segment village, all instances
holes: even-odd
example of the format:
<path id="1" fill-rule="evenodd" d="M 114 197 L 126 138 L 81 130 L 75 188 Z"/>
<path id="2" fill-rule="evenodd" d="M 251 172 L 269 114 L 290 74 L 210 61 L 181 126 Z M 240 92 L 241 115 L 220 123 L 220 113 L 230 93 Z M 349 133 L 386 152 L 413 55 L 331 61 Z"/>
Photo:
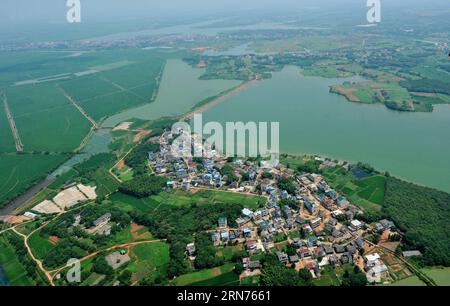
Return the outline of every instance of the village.
<path id="1" fill-rule="evenodd" d="M 331 188 L 322 176 L 314 173 L 305 173 L 298 175 L 281 163 L 267 160 L 225 158 L 214 150 L 210 150 L 207 158 L 195 158 L 178 157 L 172 154 L 172 141 L 175 135 L 167 130 L 159 139 L 161 146 L 159 152 L 149 152 L 149 165 L 156 174 L 168 177 L 167 187 L 185 190 L 218 189 L 230 192 L 260 195 L 266 197 L 266 203 L 254 210 L 245 207 L 237 220 L 228 220 L 224 217 L 218 219 L 216 229 L 210 232 L 212 242 L 218 247 L 242 245 L 250 256 L 242 259 L 245 275 L 256 275 L 260 273 L 261 263 L 255 255 L 267 252 L 275 253 L 279 261 L 287 266 L 293 267 L 298 271 L 305 268 L 311 273 L 313 278 L 319 278 L 323 269 L 327 266 L 334 267 L 349 264 L 356 265 L 365 272 L 369 283 L 388 282 L 390 278 L 388 269 L 374 244 L 365 238 L 373 233 L 388 237 L 396 231 L 394 223 L 388 220 L 383 220 L 371 226 L 357 219 L 364 212 Z M 194 242 L 186 245 L 186 253 L 191 260 L 195 260 L 196 248 Z M 333 161 L 322 159 L 322 167 L 333 166 Z M 178 150 L 187 150 L 181 146 Z M 192 148 L 197 151 L 202 148 Z"/>

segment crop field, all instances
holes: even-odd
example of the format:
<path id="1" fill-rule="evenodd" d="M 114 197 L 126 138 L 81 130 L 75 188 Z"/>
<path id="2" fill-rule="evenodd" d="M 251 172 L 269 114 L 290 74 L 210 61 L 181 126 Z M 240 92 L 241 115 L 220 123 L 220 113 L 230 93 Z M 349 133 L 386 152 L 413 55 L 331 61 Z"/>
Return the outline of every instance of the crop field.
<path id="1" fill-rule="evenodd" d="M 45 237 L 41 237 L 40 235 L 40 231 L 38 231 L 33 234 L 32 234 L 28 240 L 28 242 L 33 253 L 37 258 L 44 258 L 49 251 L 53 248 L 53 244 Z"/>
<path id="2" fill-rule="evenodd" d="M 437 285 L 442 286 L 450 286 L 450 268 L 446 267 L 448 268 L 430 268 L 421 270 L 435 281 Z"/>
<path id="3" fill-rule="evenodd" d="M 260 277 L 259 275 L 256 275 L 247 277 L 241 279 L 240 285 L 245 286 L 258 286 L 258 285 L 260 281 Z"/>
<path id="4" fill-rule="evenodd" d="M 220 257 L 223 256 L 226 261 L 228 261 L 232 260 L 233 255 L 237 253 L 241 252 L 244 250 L 243 245 L 237 245 L 235 246 L 230 246 L 219 248 L 216 254 L 216 256 Z"/>
<path id="5" fill-rule="evenodd" d="M 58 165 L 62 163 L 67 157 L 66 155 L 57 155 L 25 154 L 21 155 L 9 154 L 0 155 L 0 173 L 3 173 L 0 177 L 0 204 L 14 197 L 19 193 L 22 192 L 31 185 L 51 171 Z"/>
<path id="6" fill-rule="evenodd" d="M 7 116 L 4 107 L 3 100 L 0 95 L 0 152 L 14 152 L 17 150 L 16 149 L 13 136 Z"/>
<path id="7" fill-rule="evenodd" d="M 130 264 L 127 268 L 129 270 L 133 273 L 133 280 L 139 280 L 150 275 L 156 277 L 161 269 L 165 269 L 170 260 L 169 253 L 169 245 L 163 242 L 157 242 L 153 243 L 149 243 L 134 246 L 130 248 L 130 257 L 134 259 L 134 262 Z"/>
<path id="8" fill-rule="evenodd" d="M 245 207 L 251 209 L 257 209 L 261 203 L 265 203 L 266 199 L 261 196 L 251 195 L 239 193 L 214 190 L 199 190 L 193 195 L 197 202 L 209 200 L 214 203 L 215 202 L 230 204 L 241 204 Z"/>
<path id="9" fill-rule="evenodd" d="M 382 204 L 384 199 L 385 187 L 385 178 L 382 176 L 371 176 L 373 177 L 366 178 L 361 180 L 355 181 L 355 185 L 356 185 L 364 189 L 357 193 L 360 197 L 377 204 Z"/>
<path id="10" fill-rule="evenodd" d="M 99 78 L 95 76 L 90 76 L 76 79 L 61 83 L 61 86 L 67 93 L 79 102 L 99 96 L 103 96 L 109 94 L 121 91 L 109 82 Z M 95 84 L 95 86 L 91 85 Z"/>
<path id="11" fill-rule="evenodd" d="M 5 272 L 8 280 L 9 285 L 14 286 L 30 286 L 35 285 L 35 282 L 28 277 L 26 271 L 23 266 L 19 261 L 12 248 L 6 241 L 4 237 L 0 237 L 0 264 Z"/>
<path id="12" fill-rule="evenodd" d="M 87 100 L 81 101 L 80 104 L 95 120 L 99 120 L 108 116 L 119 112 L 125 109 L 145 103 L 147 101 L 133 93 L 128 91 L 116 91 L 112 93 Z"/>
<path id="13" fill-rule="evenodd" d="M 182 275 L 176 278 L 174 282 L 176 286 L 191 285 L 223 285 L 238 281 L 238 277 L 233 271 L 234 265 L 230 263 L 216 268 L 206 269 L 187 274 Z M 214 278 L 222 276 L 219 280 Z M 233 273 L 234 277 L 230 274 L 228 274 L 229 272 Z"/>
<path id="14" fill-rule="evenodd" d="M 125 211 L 130 212 L 134 210 L 145 212 L 151 212 L 159 206 L 159 202 L 156 201 L 150 198 L 138 199 L 134 197 L 120 193 L 114 193 L 109 199 L 113 202 L 115 206 Z"/>
<path id="15" fill-rule="evenodd" d="M 255 209 L 259 207 L 259 203 L 264 203 L 265 197 L 228 192 L 213 190 L 201 190 L 194 193 L 186 192 L 179 190 L 168 190 L 144 199 L 140 199 L 120 193 L 113 194 L 110 198 L 117 207 L 126 211 L 138 210 L 144 212 L 150 212 L 164 206 L 185 206 L 195 204 L 212 204 L 216 203 L 235 204 L 241 204 L 245 207 L 252 209 Z"/>
<path id="16" fill-rule="evenodd" d="M 322 272 L 321 273 L 321 277 L 317 279 L 314 280 L 313 283 L 318 286 L 340 286 L 340 282 L 335 272 L 332 268 L 326 267 L 324 271 Z"/>
<path id="17" fill-rule="evenodd" d="M 340 168 L 326 169 L 323 176 L 330 182 L 332 187 L 341 192 L 353 203 L 368 211 L 377 211 L 379 210 L 384 199 L 385 187 L 385 177 L 380 175 L 376 175 L 362 179 L 356 179 L 352 174 L 348 173 L 349 174 L 342 173 Z"/>
<path id="18" fill-rule="evenodd" d="M 79 146 L 80 142 L 88 132 L 91 126 L 89 122 L 63 95 L 61 91 L 54 86 L 32 85 L 34 86 L 14 87 L 5 91 L 21 138 L 24 145 L 24 151 L 41 151 L 64 152 L 72 151 Z"/>
<path id="19" fill-rule="evenodd" d="M 64 94 L 71 96 L 94 120 L 99 121 L 111 115 L 141 104 L 152 102 L 159 84 L 159 79 L 167 58 L 177 58 L 181 54 L 152 50 L 124 49 L 89 52 L 75 52 L 71 51 L 30 53 L 26 52 L 16 52 L 0 55 L 0 91 L 5 93 L 10 109 L 15 121 L 25 152 L 45 152 L 60 153 L 71 152 L 77 149 L 93 125 L 71 102 Z M 30 186 L 50 170 L 54 169 L 66 158 L 62 155 L 52 154 L 48 156 L 41 155 L 1 156 L 0 165 L 3 174 L 0 180 L 0 203 L 4 202 Z M 11 153 L 16 151 L 12 132 L 1 101 L 0 114 L 0 152 Z M 117 186 L 112 177 L 104 171 L 99 171 L 95 176 L 101 179 L 100 194 L 107 194 L 114 191 Z"/>
<path id="20" fill-rule="evenodd" d="M 102 167 L 95 171 L 94 176 L 94 182 L 95 180 L 97 186 L 97 190 L 96 191 L 99 196 L 103 196 L 108 195 L 116 191 L 119 185 L 119 184 L 108 171 L 103 167 Z"/>
<path id="21" fill-rule="evenodd" d="M 202 281 L 196 282 L 189 284 L 192 286 L 236 286 L 240 284 L 239 276 L 234 272 L 233 271 L 229 271 L 213 278 L 207 279 Z"/>
<path id="22" fill-rule="evenodd" d="M 273 40 L 269 40 L 254 42 L 248 48 L 257 52 L 270 52 L 268 53 L 277 52 L 285 52 L 300 51 L 306 48 L 318 51 L 321 51 L 346 47 L 352 44 L 341 37 L 333 35 L 328 36 L 324 36 L 310 35 L 312 36 L 296 37 L 287 39 Z"/>

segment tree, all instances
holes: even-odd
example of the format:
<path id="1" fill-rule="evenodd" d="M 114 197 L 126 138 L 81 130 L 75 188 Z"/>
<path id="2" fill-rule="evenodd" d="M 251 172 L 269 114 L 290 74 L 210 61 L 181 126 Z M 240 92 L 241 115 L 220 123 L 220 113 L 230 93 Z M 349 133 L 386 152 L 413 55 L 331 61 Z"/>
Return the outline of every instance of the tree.
<path id="1" fill-rule="evenodd" d="M 310 286 L 312 285 L 312 281 L 313 279 L 311 273 L 306 269 L 304 268 L 299 271 L 299 277 L 301 281 L 304 286 Z"/>
<path id="2" fill-rule="evenodd" d="M 128 270 L 124 270 L 126 271 L 122 272 L 118 278 L 119 282 L 120 280 L 121 285 L 129 286 L 131 283 L 131 279 L 132 273 Z"/>
<path id="3" fill-rule="evenodd" d="M 355 265 L 352 270 L 346 269 L 343 275 L 342 284 L 344 286 L 363 286 L 367 285 L 367 278 L 364 272 L 361 271 L 359 267 Z"/>
<path id="4" fill-rule="evenodd" d="M 244 267 L 243 267 L 242 263 L 237 263 L 234 268 L 234 272 L 238 275 L 239 275 L 244 271 Z"/>
<path id="5" fill-rule="evenodd" d="M 101 254 L 94 260 L 93 265 L 93 269 L 92 267 L 93 272 L 100 274 L 107 275 L 111 275 L 114 273 L 113 269 L 106 261 L 104 254 Z"/>
<path id="6" fill-rule="evenodd" d="M 311 278 L 310 280 L 311 274 L 306 270 L 309 275 L 310 276 L 306 275 L 305 271 L 298 273 L 292 268 L 287 267 L 279 262 L 277 258 L 272 254 L 266 255 L 263 259 L 264 265 L 262 270 L 261 279 L 261 284 L 265 286 L 308 286 L 312 285 Z"/>
<path id="7" fill-rule="evenodd" d="M 285 190 L 289 193 L 291 194 L 295 193 L 296 188 L 293 182 L 293 178 L 289 177 L 290 178 L 284 177 L 283 177 L 278 180 L 278 187 L 283 190 Z"/>

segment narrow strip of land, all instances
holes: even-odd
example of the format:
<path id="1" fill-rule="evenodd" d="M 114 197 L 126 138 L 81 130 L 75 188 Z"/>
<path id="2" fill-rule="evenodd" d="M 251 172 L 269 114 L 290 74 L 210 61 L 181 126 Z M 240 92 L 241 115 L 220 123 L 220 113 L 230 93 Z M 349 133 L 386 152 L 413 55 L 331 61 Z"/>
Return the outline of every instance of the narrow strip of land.
<path id="1" fill-rule="evenodd" d="M 197 114 L 202 113 L 208 110 L 230 97 L 235 95 L 240 92 L 246 89 L 255 84 L 256 84 L 257 80 L 253 80 L 251 81 L 245 82 L 238 86 L 232 90 L 222 95 L 221 95 L 214 99 L 210 102 L 197 108 L 190 112 L 189 112 L 182 116 L 183 121 L 184 120 L 189 120 L 193 118 L 194 114 Z"/>
<path id="2" fill-rule="evenodd" d="M 59 87 L 63 93 L 66 98 L 73 104 L 86 119 L 90 121 L 94 128 L 97 128 L 98 126 L 95 120 L 79 105 L 76 100 L 72 97 L 61 87 Z"/>
<path id="3" fill-rule="evenodd" d="M 22 152 L 24 147 L 19 135 L 17 127 L 13 116 L 10 110 L 6 94 L 2 93 L 4 107 L 7 118 L 9 122 L 14 139 L 17 152 Z"/>

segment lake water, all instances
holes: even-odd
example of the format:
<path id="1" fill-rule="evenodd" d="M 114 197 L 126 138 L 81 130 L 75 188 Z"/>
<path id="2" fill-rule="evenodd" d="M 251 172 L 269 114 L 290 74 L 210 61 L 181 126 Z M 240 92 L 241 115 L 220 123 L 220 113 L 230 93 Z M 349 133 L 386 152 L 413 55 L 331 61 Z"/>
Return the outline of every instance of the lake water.
<path id="1" fill-rule="evenodd" d="M 297 154 L 318 154 L 352 162 L 363 161 L 404 179 L 450 192 L 450 106 L 446 105 L 437 106 L 433 113 L 409 113 L 393 111 L 381 105 L 366 105 L 348 102 L 344 97 L 329 93 L 329 85 L 340 83 L 345 79 L 331 79 L 303 76 L 297 67 L 287 67 L 280 72 L 274 73 L 272 79 L 262 81 L 258 84 L 232 97 L 204 113 L 204 123 L 211 120 L 220 122 L 233 121 L 269 121 L 280 121 L 280 148 L 282 152 Z"/>
<path id="2" fill-rule="evenodd" d="M 1 265 L 0 266 L 0 286 L 6 286 L 8 283 L 8 281 L 5 273 Z"/>
<path id="3" fill-rule="evenodd" d="M 67 161 L 51 174 L 50 174 L 49 178 L 54 178 L 63 174 L 73 168 L 77 164 L 82 162 L 90 157 L 90 156 L 101 153 L 109 153 L 108 145 L 112 142 L 112 137 L 110 129 L 98 129 L 92 136 L 81 153 L 75 155 Z"/>
<path id="4" fill-rule="evenodd" d="M 193 68 L 179 59 L 172 59 L 167 61 L 161 81 L 157 97 L 154 102 L 122 112 L 109 118 L 103 123 L 102 127 L 112 127 L 123 121 L 133 118 L 145 119 L 146 120 L 154 119 L 166 116 L 173 116 L 180 115 L 189 111 L 197 103 L 205 99 L 216 95 L 228 89 L 238 85 L 241 81 L 227 80 L 199 80 L 199 77 L 204 73 L 204 69 Z"/>

